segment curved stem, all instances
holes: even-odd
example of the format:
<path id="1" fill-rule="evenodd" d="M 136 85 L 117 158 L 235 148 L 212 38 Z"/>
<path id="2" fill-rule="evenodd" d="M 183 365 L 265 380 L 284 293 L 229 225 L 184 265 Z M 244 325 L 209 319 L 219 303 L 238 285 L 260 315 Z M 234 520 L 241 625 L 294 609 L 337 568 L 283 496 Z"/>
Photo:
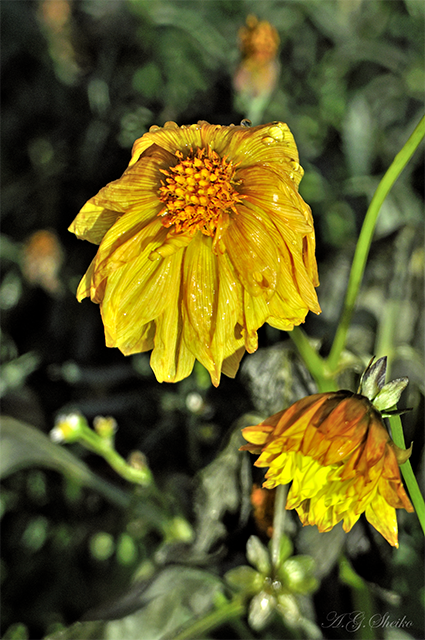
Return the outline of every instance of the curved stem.
<path id="1" fill-rule="evenodd" d="M 397 155 L 379 184 L 370 204 L 365 217 L 355 251 L 348 284 L 342 315 L 327 362 L 330 370 L 335 372 L 342 351 L 345 345 L 347 334 L 366 264 L 378 216 L 380 209 L 386 197 L 397 179 L 425 135 L 425 116 L 424 116 L 402 149 Z"/>
<path id="2" fill-rule="evenodd" d="M 399 466 L 400 468 L 418 518 L 425 535 L 425 502 L 420 490 L 409 460 Z M 396 415 L 389 417 L 392 438 L 395 444 L 402 449 L 406 448 L 400 416 Z"/>
<path id="3" fill-rule="evenodd" d="M 80 443 L 92 451 L 103 457 L 118 474 L 129 482 L 135 483 L 147 487 L 153 485 L 153 477 L 151 472 L 147 466 L 140 468 L 136 468 L 129 465 L 118 453 L 114 448 L 112 443 L 109 439 L 105 439 L 101 437 L 93 431 L 88 426 L 82 428 L 79 438 Z"/>

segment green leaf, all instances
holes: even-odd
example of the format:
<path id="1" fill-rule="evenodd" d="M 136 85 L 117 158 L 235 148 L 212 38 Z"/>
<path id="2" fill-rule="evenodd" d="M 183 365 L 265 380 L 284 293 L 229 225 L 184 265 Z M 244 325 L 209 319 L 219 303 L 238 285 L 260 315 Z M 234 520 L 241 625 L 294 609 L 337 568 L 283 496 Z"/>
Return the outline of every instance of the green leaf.
<path id="1" fill-rule="evenodd" d="M 104 618 L 110 618 L 107 622 L 99 620 L 75 624 L 68 628 L 48 636 L 45 640 L 117 640 L 168 640 L 176 636 L 180 628 L 192 620 L 204 615 L 213 608 L 217 594 L 224 588 L 220 579 L 205 571 L 178 565 L 166 568 L 157 575 L 140 596 L 140 584 L 135 586 L 133 596 L 129 594 L 123 598 L 124 606 L 133 600 L 132 605 L 139 604 L 138 610 L 123 617 L 118 605 L 115 610 L 108 606 L 103 609 Z M 111 615 L 117 619 L 110 620 Z"/>
<path id="2" fill-rule="evenodd" d="M 240 453 L 239 447 L 246 443 L 241 434 L 241 428 L 253 424 L 258 424 L 262 418 L 255 415 L 246 415 L 237 422 L 228 444 L 224 450 L 199 474 L 199 482 L 195 500 L 195 510 L 198 521 L 196 526 L 197 538 L 193 550 L 194 555 L 202 555 L 208 552 L 214 543 L 225 535 L 226 531 L 222 518 L 227 511 L 233 513 L 240 509 L 240 523 L 246 522 L 251 511 L 250 494 L 252 483 L 250 473 L 251 461 Z"/>
<path id="3" fill-rule="evenodd" d="M 35 352 L 28 352 L 9 362 L 2 365 L 0 379 L 0 397 L 3 397 L 9 390 L 16 389 L 22 385 L 28 376 L 36 370 L 40 362 L 40 358 Z"/>
<path id="4" fill-rule="evenodd" d="M 65 449 L 54 443 L 41 431 L 25 423 L 5 415 L 1 418 L 0 451 L 0 478 L 4 478 L 19 470 L 31 467 L 46 467 L 58 471 L 79 484 L 89 487 L 120 507 L 127 507 L 130 503 L 130 495 L 124 492 L 92 473 L 88 466 Z"/>

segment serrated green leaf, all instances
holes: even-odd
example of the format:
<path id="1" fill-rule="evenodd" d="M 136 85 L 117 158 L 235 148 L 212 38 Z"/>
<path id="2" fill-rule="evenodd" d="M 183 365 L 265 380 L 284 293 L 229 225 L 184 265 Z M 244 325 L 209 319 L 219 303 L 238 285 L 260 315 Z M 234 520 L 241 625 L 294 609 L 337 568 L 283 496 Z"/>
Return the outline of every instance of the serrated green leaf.
<path id="1" fill-rule="evenodd" d="M 21 469 L 40 466 L 56 470 L 78 483 L 89 487 L 98 492 L 106 498 L 121 507 L 127 507 L 130 503 L 130 496 L 94 474 L 87 465 L 61 446 L 54 443 L 41 431 L 25 423 L 4 415 L 1 419 L 0 450 L 0 478 L 4 478 Z"/>

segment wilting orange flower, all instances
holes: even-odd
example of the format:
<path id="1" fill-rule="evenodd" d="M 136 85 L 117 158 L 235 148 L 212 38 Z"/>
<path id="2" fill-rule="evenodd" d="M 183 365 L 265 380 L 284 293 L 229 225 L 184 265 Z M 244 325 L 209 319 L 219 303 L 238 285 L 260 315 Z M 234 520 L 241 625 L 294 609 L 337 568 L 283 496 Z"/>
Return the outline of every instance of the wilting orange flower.
<path id="1" fill-rule="evenodd" d="M 134 144 L 130 164 L 120 179 L 108 185 L 86 203 L 70 227 L 78 237 L 100 245 L 93 261 L 78 287 L 77 296 L 79 301 L 88 296 L 100 305 L 107 346 L 117 347 L 126 355 L 153 349 L 151 365 L 159 381 L 175 382 L 190 375 L 196 357 L 206 368 L 217 386 L 222 372 L 233 378 L 245 349 L 252 354 L 257 348 L 257 329 L 266 322 L 279 329 L 288 330 L 303 322 L 308 311 L 320 312 L 315 289 L 318 284 L 313 223 L 310 209 L 299 195 L 298 188 L 303 172 L 298 162 L 297 148 L 287 125 L 279 122 L 253 127 L 212 125 L 200 120 L 196 125 L 179 127 L 171 121 L 162 128 L 155 126 Z"/>
<path id="2" fill-rule="evenodd" d="M 379 413 L 366 396 L 343 390 L 336 392 L 322 393 L 303 398 L 284 411 L 274 415 L 258 425 L 242 429 L 243 437 L 251 444 L 243 446 L 243 450 L 261 454 L 254 465 L 261 467 L 269 467 L 263 486 L 270 489 L 280 484 L 292 483 L 287 499 L 286 509 L 296 509 L 303 524 L 317 525 L 320 532 L 328 531 L 343 519 L 343 529 L 348 533 L 364 511 L 368 521 L 394 546 L 398 546 L 397 522 L 395 508 L 403 508 L 411 512 L 413 508 L 401 482 L 398 460 L 405 462 L 409 454 L 398 448 L 392 441 Z"/>

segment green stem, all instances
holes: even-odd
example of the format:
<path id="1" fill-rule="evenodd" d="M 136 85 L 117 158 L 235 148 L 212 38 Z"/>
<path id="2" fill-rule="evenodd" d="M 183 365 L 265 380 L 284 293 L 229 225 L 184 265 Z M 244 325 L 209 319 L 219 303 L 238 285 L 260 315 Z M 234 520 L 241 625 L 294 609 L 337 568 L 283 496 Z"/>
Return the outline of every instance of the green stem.
<path id="1" fill-rule="evenodd" d="M 425 503 L 409 460 L 399 466 L 400 468 L 418 518 L 425 535 Z M 392 438 L 395 444 L 402 449 L 406 448 L 400 416 L 397 415 L 389 417 Z"/>
<path id="2" fill-rule="evenodd" d="M 147 466 L 141 469 L 130 466 L 117 452 L 113 447 L 113 443 L 108 438 L 103 438 L 97 434 L 87 426 L 82 428 L 79 438 L 80 443 L 92 451 L 103 457 L 118 474 L 129 482 L 135 483 L 147 487 L 153 485 L 153 476 Z"/>
<path id="3" fill-rule="evenodd" d="M 288 333 L 295 345 L 302 358 L 305 365 L 316 382 L 319 392 L 332 391 L 337 391 L 337 386 L 333 379 L 326 362 L 317 352 L 311 344 L 305 332 L 299 327 L 295 327 L 292 331 Z"/>
<path id="4" fill-rule="evenodd" d="M 395 158 L 379 184 L 370 204 L 365 217 L 357 244 L 351 269 L 342 315 L 327 362 L 330 371 L 336 371 L 341 353 L 344 348 L 348 331 L 367 260 L 379 212 L 384 201 L 395 182 L 417 148 L 425 134 L 425 116 L 424 116 L 404 146 Z"/>
<path id="5" fill-rule="evenodd" d="M 279 567 L 280 555 L 280 543 L 281 537 L 284 532 L 284 528 L 286 512 L 285 508 L 288 489 L 288 485 L 278 485 L 276 490 L 274 506 L 273 531 L 271 549 L 271 556 L 272 564 L 275 569 Z"/>
<path id="6" fill-rule="evenodd" d="M 176 636 L 175 635 L 174 640 L 192 640 L 200 638 L 207 632 L 229 621 L 244 615 L 246 611 L 246 606 L 242 600 L 237 597 L 226 604 L 222 605 L 218 608 L 205 616 L 197 620 L 192 624 L 188 626 Z"/>

